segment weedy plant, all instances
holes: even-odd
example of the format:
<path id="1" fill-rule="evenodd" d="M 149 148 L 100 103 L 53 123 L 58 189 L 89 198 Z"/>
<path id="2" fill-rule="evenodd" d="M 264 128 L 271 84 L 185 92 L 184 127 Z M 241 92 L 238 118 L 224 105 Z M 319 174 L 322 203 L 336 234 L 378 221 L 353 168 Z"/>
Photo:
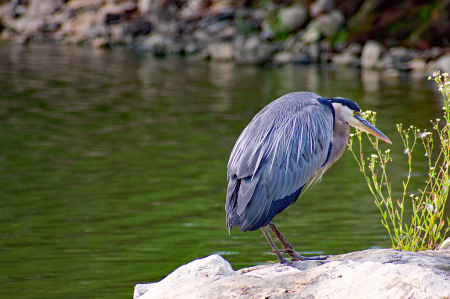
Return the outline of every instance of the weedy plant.
<path id="1" fill-rule="evenodd" d="M 444 120 L 438 119 L 431 121 L 433 128 L 433 132 L 426 131 L 421 132 L 417 127 L 411 126 L 404 129 L 401 123 L 396 126 L 401 136 L 405 148 L 404 152 L 408 158 L 408 175 L 403 184 L 402 198 L 394 199 L 392 195 L 392 188 L 386 172 L 386 165 L 392 160 L 389 149 L 383 152 L 378 145 L 378 139 L 367 135 L 377 154 L 373 154 L 365 160 L 361 146 L 362 132 L 358 131 L 349 139 L 349 149 L 353 154 L 365 178 L 371 192 L 375 198 L 375 202 L 382 215 L 381 221 L 388 231 L 394 248 L 402 250 L 417 251 L 436 248 L 444 239 L 450 229 L 448 216 L 444 220 L 444 208 L 449 193 L 450 181 L 449 175 L 450 155 L 449 141 L 450 127 L 450 79 L 447 73 L 434 73 L 433 78 L 441 91 L 444 101 Z M 410 192 L 408 188 L 412 171 L 413 152 L 416 146 L 421 144 L 423 145 L 428 162 L 429 173 L 423 189 L 418 189 L 415 195 Z M 362 113 L 368 121 L 375 125 L 376 113 L 371 111 Z M 410 206 L 407 201 L 411 201 L 412 207 L 412 216 L 409 220 L 405 213 L 406 205 Z M 439 151 L 434 151 L 433 133 L 439 138 Z M 354 139 L 355 134 L 359 143 L 359 154 L 353 150 Z"/>

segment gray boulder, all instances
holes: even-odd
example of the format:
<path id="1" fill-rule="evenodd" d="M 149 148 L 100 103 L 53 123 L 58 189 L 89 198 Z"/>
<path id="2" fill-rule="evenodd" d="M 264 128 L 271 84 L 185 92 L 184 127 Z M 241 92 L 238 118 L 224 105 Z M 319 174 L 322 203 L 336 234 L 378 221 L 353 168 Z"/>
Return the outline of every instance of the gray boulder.
<path id="1" fill-rule="evenodd" d="M 264 40 L 261 40 L 258 35 L 252 35 L 247 38 L 241 35 L 237 36 L 234 42 L 234 58 L 237 63 L 242 64 L 262 64 L 267 62 L 272 59 L 272 55 L 277 51 L 276 47 L 272 44 Z"/>
<path id="2" fill-rule="evenodd" d="M 360 56 L 362 52 L 362 48 L 361 44 L 357 43 L 352 43 L 347 46 L 347 48 L 343 51 L 346 52 L 352 53 L 359 56 Z"/>
<path id="3" fill-rule="evenodd" d="M 334 9 L 334 0 L 318 0 L 316 1 L 310 5 L 310 13 L 312 18 L 314 18 L 323 13 L 329 12 L 330 11 Z"/>
<path id="4" fill-rule="evenodd" d="M 153 53 L 160 55 L 164 55 L 173 53 L 175 44 L 174 40 L 172 36 L 161 33 L 156 33 L 144 38 L 139 47 L 143 50 L 147 50 Z"/>
<path id="5" fill-rule="evenodd" d="M 382 45 L 375 41 L 371 40 L 370 40 L 368 41 L 367 41 L 362 50 L 361 60 L 361 64 L 363 68 L 371 68 L 375 67 L 382 54 L 383 49 Z"/>
<path id="6" fill-rule="evenodd" d="M 332 63 L 336 65 L 355 66 L 359 65 L 360 60 L 359 59 L 356 55 L 350 52 L 345 52 L 343 53 L 335 54 L 332 59 Z"/>
<path id="7" fill-rule="evenodd" d="M 64 5 L 61 0 L 29 0 L 28 9 L 26 15 L 29 17 L 37 17 L 50 15 L 63 8 L 64 8 Z"/>
<path id="8" fill-rule="evenodd" d="M 208 51 L 212 60 L 229 61 L 233 59 L 235 57 L 233 44 L 229 42 L 224 42 L 220 43 L 213 43 L 208 45 Z"/>
<path id="9" fill-rule="evenodd" d="M 450 73 L 450 54 L 447 54 L 442 56 L 433 63 L 432 64 L 432 68 L 438 70 L 439 70 L 445 73 Z"/>
<path id="10" fill-rule="evenodd" d="M 408 62 L 408 64 L 409 68 L 414 71 L 422 71 L 426 70 L 427 66 L 427 64 L 425 60 L 421 59 L 413 59 Z"/>
<path id="11" fill-rule="evenodd" d="M 341 11 L 337 10 L 334 10 L 329 13 L 321 15 L 309 23 L 305 30 L 305 32 L 302 37 L 302 41 L 308 44 L 318 42 L 322 36 L 329 38 L 333 37 L 338 33 L 340 29 L 345 23 L 345 18 Z"/>
<path id="12" fill-rule="evenodd" d="M 107 36 L 108 32 L 105 24 L 99 23 L 98 20 L 98 14 L 94 11 L 88 10 L 88 11 L 78 14 L 74 17 L 63 23 L 61 29 L 55 34 L 59 38 L 65 38 L 69 42 L 76 43 L 86 41 L 84 40 L 94 39 L 99 36 Z"/>
<path id="13" fill-rule="evenodd" d="M 338 10 L 334 10 L 326 14 L 321 15 L 313 21 L 317 24 L 318 28 L 323 35 L 327 38 L 328 38 L 332 37 L 338 33 L 340 28 L 345 24 L 345 18 L 342 12 Z"/>
<path id="14" fill-rule="evenodd" d="M 151 0 L 138 0 L 137 3 L 138 11 L 139 9 L 140 13 L 144 15 L 149 13 L 150 12 Z"/>
<path id="15" fill-rule="evenodd" d="M 302 4 L 296 4 L 289 7 L 280 10 L 278 14 L 278 19 L 282 27 L 287 31 L 291 32 L 300 27 L 306 21 L 308 14 L 307 10 Z"/>
<path id="16" fill-rule="evenodd" d="M 380 59 L 376 62 L 375 67 L 379 69 L 393 69 L 394 67 L 394 56 L 389 53 L 385 53 L 387 54 L 383 55 L 381 59 Z"/>
<path id="17" fill-rule="evenodd" d="M 6 27 L 12 29 L 17 33 L 22 34 L 25 36 L 30 36 L 38 34 L 44 30 L 53 28 L 60 25 L 53 26 L 50 17 L 56 12 L 64 8 L 64 5 L 61 0 L 29 0 L 27 7 L 23 5 L 17 5 L 18 2 L 15 1 L 7 4 L 1 8 L 0 15 L 2 24 Z M 19 12 L 20 18 L 14 18 L 14 14 Z"/>
<path id="18" fill-rule="evenodd" d="M 135 285 L 134 299 L 147 299 L 156 298 L 160 299 L 211 298 L 293 298 L 343 298 L 444 298 L 450 295 L 449 269 L 450 265 L 450 254 L 446 251 L 403 252 L 390 249 L 373 249 L 364 251 L 334 256 L 322 261 L 306 261 L 292 262 L 291 265 L 269 264 L 252 267 L 234 271 L 226 260 L 216 254 L 189 263 L 177 269 L 161 281 L 156 283 Z"/>
<path id="19" fill-rule="evenodd" d="M 306 44 L 310 44 L 315 43 L 319 41 L 321 37 L 321 33 L 319 28 L 316 22 L 312 21 L 311 21 L 306 28 L 304 33 L 301 38 L 302 42 L 303 42 Z"/>

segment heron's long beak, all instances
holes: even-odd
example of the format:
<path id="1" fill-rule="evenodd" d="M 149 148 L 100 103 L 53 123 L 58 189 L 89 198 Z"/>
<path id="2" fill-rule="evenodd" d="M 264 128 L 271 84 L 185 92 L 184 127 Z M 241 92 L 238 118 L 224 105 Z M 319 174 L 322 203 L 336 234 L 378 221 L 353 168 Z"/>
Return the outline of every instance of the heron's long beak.
<path id="1" fill-rule="evenodd" d="M 358 129 L 364 132 L 369 133 L 382 140 L 390 144 L 392 143 L 383 133 L 374 126 L 364 119 L 361 114 L 358 113 L 358 114 L 354 116 L 359 122 L 357 122 L 354 126 Z"/>

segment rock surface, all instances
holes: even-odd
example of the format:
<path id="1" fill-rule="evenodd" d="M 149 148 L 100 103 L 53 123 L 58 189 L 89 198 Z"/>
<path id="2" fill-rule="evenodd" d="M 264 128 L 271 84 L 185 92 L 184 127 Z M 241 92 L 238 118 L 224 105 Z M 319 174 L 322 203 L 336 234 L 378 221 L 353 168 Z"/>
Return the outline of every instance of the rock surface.
<path id="1" fill-rule="evenodd" d="M 269 264 L 246 268 L 234 271 L 229 263 L 220 256 L 216 254 L 196 260 L 178 268 L 164 279 L 156 283 L 135 285 L 134 299 L 167 298 L 448 298 L 450 294 L 450 251 L 427 251 L 415 253 L 398 251 L 390 249 L 373 249 L 359 252 L 333 256 L 324 261 L 305 261 L 293 262 L 292 265 Z"/>
<path id="2" fill-rule="evenodd" d="M 361 61 L 361 63 L 362 67 L 367 68 L 371 68 L 375 67 L 381 56 L 383 49 L 383 48 L 378 42 L 371 40 L 364 45 L 364 46 L 362 50 Z"/>
<path id="3" fill-rule="evenodd" d="M 288 31 L 293 31 L 297 28 L 299 27 L 306 21 L 307 17 L 307 10 L 303 5 L 297 4 L 283 9 L 279 11 L 278 18 L 280 23 L 282 27 Z"/>

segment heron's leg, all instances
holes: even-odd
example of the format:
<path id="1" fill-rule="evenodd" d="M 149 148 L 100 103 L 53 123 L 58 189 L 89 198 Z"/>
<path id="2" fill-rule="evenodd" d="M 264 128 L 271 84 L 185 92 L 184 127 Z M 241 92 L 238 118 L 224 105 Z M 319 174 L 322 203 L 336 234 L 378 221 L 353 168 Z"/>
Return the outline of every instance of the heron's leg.
<path id="1" fill-rule="evenodd" d="M 328 256 L 321 256 L 309 257 L 303 256 L 298 254 L 286 240 L 284 237 L 275 226 L 271 221 L 268 226 L 273 232 L 283 246 L 285 252 L 290 256 L 292 260 L 296 261 L 301 260 L 322 260 L 328 258 Z"/>
<path id="2" fill-rule="evenodd" d="M 281 255 L 275 243 L 269 233 L 266 226 L 262 227 L 260 227 L 271 246 L 273 251 L 276 255 L 278 259 L 281 264 L 285 264 L 286 263 L 286 259 Z"/>

